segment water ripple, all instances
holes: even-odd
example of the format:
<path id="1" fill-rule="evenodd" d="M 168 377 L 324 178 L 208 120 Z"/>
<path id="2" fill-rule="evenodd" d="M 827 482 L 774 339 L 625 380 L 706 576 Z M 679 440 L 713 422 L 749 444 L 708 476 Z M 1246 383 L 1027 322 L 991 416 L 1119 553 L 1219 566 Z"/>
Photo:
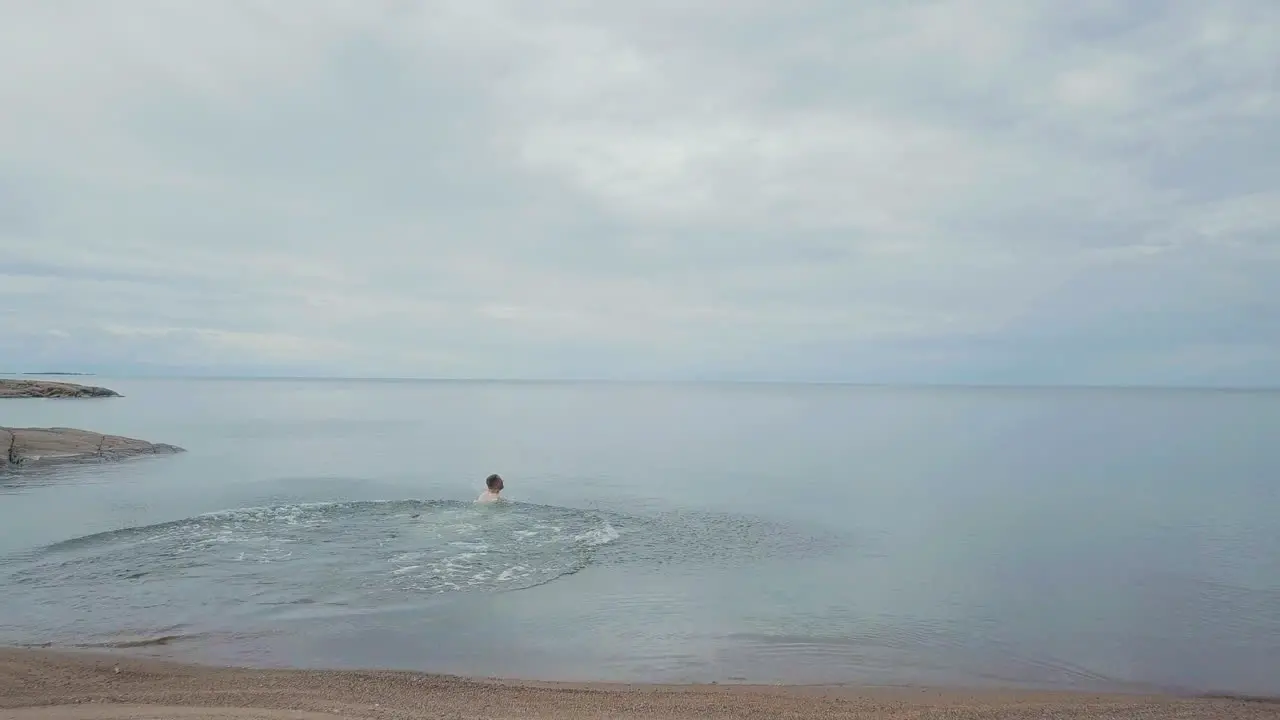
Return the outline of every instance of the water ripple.
<path id="1" fill-rule="evenodd" d="M 246 607 L 263 612 L 295 612 L 300 605 L 376 610 L 434 596 L 474 592 L 509 592 L 539 586 L 579 572 L 595 563 L 694 564 L 735 564 L 795 553 L 808 555 L 835 547 L 832 539 L 811 536 L 759 519 L 727 515 L 682 513 L 647 517 L 514 502 L 487 507 L 457 502 L 401 500 L 335 503 L 298 503 L 228 510 L 68 539 L 0 561 L 0 580 L 26 616 L 12 626 L 31 631 L 129 624 L 163 609 L 178 623 L 194 615 L 239 612 Z"/>

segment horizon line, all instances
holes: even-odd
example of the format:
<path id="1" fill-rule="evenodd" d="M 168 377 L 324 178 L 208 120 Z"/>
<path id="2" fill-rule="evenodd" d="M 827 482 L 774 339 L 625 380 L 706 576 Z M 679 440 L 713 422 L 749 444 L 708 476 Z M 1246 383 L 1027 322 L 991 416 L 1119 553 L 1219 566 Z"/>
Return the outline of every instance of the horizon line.
<path id="1" fill-rule="evenodd" d="M 97 377 L 126 380 L 315 381 L 415 382 L 429 383 L 560 384 L 670 385 L 774 385 L 917 389 L 1010 389 L 1159 390 L 1252 391 L 1278 391 L 1280 385 L 1090 383 L 923 381 L 901 381 L 897 382 L 821 379 L 749 378 L 667 378 L 533 377 L 471 377 L 375 375 L 209 374 L 172 373 L 134 374 L 105 374 L 89 372 L 54 371 L 50 372 L 0 372 L 0 377 Z"/>

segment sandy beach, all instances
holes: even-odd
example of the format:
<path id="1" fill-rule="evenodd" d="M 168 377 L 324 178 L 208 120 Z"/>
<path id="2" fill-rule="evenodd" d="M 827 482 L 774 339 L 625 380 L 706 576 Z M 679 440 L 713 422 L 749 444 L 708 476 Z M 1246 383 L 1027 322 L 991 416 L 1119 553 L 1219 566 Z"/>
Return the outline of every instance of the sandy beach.
<path id="1" fill-rule="evenodd" d="M 1047 692 L 940 690 L 936 689 L 711 685 L 689 686 L 578 684 L 447 677 L 405 672 L 266 670 L 202 666 L 99 653 L 63 652 L 33 649 L 0 649 L 0 718 L 19 720 L 138 720 L 150 718 L 300 720 L 306 718 L 455 718 L 473 720 L 522 719 L 650 718 L 660 720 L 704 718 L 1157 718 L 1280 718 L 1280 702 L 1232 698 L 1199 698 Z"/>

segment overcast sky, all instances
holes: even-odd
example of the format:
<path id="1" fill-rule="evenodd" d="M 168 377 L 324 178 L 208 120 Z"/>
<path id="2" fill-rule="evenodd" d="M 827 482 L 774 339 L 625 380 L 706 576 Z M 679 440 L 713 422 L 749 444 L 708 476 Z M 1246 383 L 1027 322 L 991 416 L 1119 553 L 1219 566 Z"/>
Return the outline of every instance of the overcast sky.
<path id="1" fill-rule="evenodd" d="M 0 369 L 478 377 L 734 378 L 917 382 L 1280 384 L 1280 3 L 1275 0 L 971 0 L 967 2 L 716 0 L 578 1 L 0 0 L 0 341 Z"/>

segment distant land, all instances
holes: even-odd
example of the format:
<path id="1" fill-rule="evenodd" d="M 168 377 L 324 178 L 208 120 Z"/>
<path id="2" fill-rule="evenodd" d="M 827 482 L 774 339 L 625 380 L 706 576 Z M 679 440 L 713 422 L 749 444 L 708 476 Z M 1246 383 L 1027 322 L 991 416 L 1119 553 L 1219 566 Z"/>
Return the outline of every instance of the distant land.
<path id="1" fill-rule="evenodd" d="M 8 371 L 0 371 L 0 376 L 92 376 L 97 374 L 95 373 L 69 372 L 30 372 Z"/>
<path id="2" fill-rule="evenodd" d="M 46 372 L 23 372 L 22 375 L 33 375 L 56 376 L 91 376 L 96 373 L 72 372 L 66 372 L 48 371 Z"/>
<path id="3" fill-rule="evenodd" d="M 106 388 L 63 382 L 19 379 L 0 379 L 0 399 L 27 398 L 97 398 L 120 397 L 119 393 Z"/>

